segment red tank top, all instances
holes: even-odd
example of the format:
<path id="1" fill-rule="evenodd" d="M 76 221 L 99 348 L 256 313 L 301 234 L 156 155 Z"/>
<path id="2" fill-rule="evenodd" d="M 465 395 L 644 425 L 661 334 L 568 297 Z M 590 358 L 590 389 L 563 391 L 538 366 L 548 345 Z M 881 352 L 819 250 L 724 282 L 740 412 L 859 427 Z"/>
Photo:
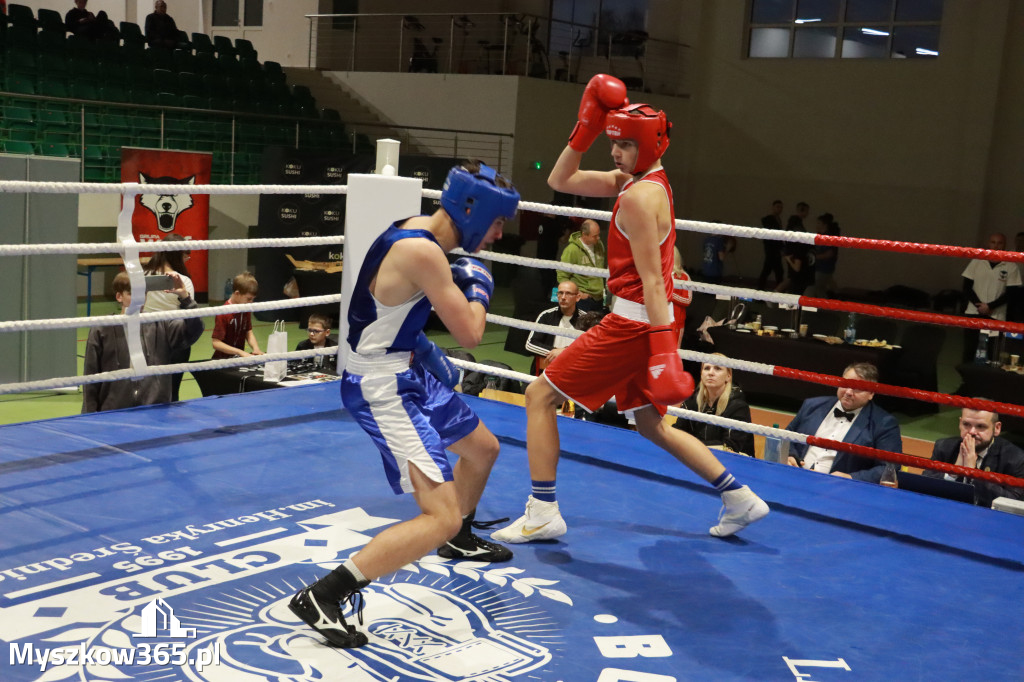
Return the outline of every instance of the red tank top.
<path id="1" fill-rule="evenodd" d="M 642 283 L 634 263 L 628 237 L 624 235 L 617 225 L 617 215 L 622 195 L 638 182 L 651 182 L 662 186 L 667 195 L 673 227 L 659 246 L 660 250 L 662 275 L 665 285 L 665 299 L 670 299 L 673 288 L 674 242 L 675 244 L 674 209 L 672 191 L 663 168 L 650 172 L 638 180 L 629 180 L 621 190 L 613 208 L 608 240 L 608 257 L 609 276 L 608 287 L 612 294 L 622 299 L 644 304 Z"/>

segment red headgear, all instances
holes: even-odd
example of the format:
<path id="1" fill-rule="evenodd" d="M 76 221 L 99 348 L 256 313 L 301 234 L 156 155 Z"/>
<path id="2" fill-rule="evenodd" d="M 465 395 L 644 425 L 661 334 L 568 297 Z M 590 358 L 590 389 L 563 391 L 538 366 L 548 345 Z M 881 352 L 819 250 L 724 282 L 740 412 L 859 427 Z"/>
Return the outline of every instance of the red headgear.
<path id="1" fill-rule="evenodd" d="M 655 109 L 647 104 L 637 103 L 607 113 L 605 125 L 605 134 L 614 140 L 631 139 L 637 141 L 638 153 L 633 173 L 640 173 L 651 167 L 664 153 L 669 145 L 671 125 L 664 111 Z"/>

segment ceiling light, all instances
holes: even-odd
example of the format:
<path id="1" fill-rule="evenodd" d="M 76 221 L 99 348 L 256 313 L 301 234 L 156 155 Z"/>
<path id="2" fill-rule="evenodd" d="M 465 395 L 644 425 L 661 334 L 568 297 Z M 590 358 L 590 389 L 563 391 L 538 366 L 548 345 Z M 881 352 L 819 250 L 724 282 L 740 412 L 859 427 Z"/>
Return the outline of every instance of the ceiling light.
<path id="1" fill-rule="evenodd" d="M 878 36 L 889 36 L 890 34 L 889 32 L 868 28 L 861 28 L 862 33 L 867 35 Z"/>

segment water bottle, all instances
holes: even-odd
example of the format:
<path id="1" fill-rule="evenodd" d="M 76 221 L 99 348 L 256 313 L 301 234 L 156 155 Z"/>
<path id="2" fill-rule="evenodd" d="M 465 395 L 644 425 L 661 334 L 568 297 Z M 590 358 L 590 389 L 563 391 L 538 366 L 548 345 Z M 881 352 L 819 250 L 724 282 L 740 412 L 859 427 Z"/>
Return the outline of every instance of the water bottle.
<path id="1" fill-rule="evenodd" d="M 848 323 L 844 331 L 844 343 L 852 344 L 856 339 L 855 321 L 856 317 L 854 313 L 850 313 L 848 319 Z"/>
<path id="2" fill-rule="evenodd" d="M 781 461 L 781 439 L 774 437 L 766 436 L 764 450 L 764 460 L 777 463 Z M 780 425 L 776 424 L 773 424 L 773 428 L 778 429 Z"/>
<path id="3" fill-rule="evenodd" d="M 988 360 L 988 330 L 980 330 L 978 338 L 978 342 L 974 358 L 975 364 L 987 364 Z"/>

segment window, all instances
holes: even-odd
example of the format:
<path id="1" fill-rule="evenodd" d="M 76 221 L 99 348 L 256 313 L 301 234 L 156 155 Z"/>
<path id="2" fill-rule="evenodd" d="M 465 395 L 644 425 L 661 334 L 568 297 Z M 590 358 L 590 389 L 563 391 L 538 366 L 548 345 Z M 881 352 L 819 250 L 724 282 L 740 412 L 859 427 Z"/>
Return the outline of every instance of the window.
<path id="1" fill-rule="evenodd" d="M 939 40 L 943 6 L 943 0 L 751 0 L 748 30 L 748 58 L 893 58 L 897 59 L 936 58 L 939 54 Z"/>
<path id="2" fill-rule="evenodd" d="M 217 27 L 237 27 L 241 26 L 252 27 L 263 26 L 263 0 L 212 0 L 212 26 Z"/>

